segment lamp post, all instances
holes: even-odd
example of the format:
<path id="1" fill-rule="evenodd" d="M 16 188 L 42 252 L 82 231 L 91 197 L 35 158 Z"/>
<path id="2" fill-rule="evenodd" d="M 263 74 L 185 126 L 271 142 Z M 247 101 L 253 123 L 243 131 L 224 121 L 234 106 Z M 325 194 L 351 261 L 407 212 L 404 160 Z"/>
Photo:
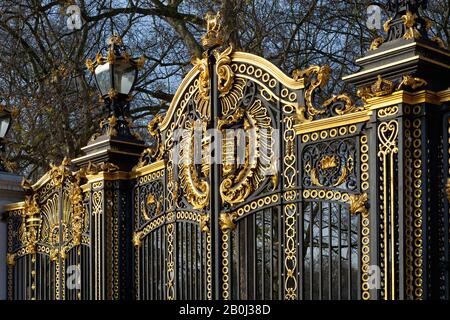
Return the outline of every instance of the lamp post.
<path id="1" fill-rule="evenodd" d="M 0 172 L 5 171 L 6 171 L 6 169 L 1 156 L 2 155 L 4 151 L 5 141 L 5 137 L 9 130 L 11 122 L 11 112 L 4 108 L 4 107 L 0 106 Z"/>
<path id="2" fill-rule="evenodd" d="M 138 70 L 142 68 L 144 64 L 144 57 L 136 58 L 132 58 L 127 47 L 123 43 L 122 39 L 119 36 L 115 35 L 108 40 L 108 46 L 100 51 L 96 56 L 95 60 L 90 59 L 86 60 L 86 66 L 93 75 L 102 101 L 105 103 L 109 111 L 108 117 L 100 123 L 103 135 L 116 136 L 123 138 L 133 138 L 130 129 L 130 122 L 126 117 L 129 111 L 129 104 L 132 98 L 131 94 L 137 79 Z"/>

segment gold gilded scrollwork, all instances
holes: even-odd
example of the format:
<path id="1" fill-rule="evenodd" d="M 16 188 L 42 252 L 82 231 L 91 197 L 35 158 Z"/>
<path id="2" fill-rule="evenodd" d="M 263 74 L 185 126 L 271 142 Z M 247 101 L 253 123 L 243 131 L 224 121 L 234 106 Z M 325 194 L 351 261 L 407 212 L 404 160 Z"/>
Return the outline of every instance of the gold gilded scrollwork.
<path id="1" fill-rule="evenodd" d="M 295 69 L 292 75 L 294 80 L 298 81 L 303 78 L 308 77 L 309 85 L 305 93 L 307 118 L 311 121 L 314 116 L 322 114 L 326 112 L 326 110 L 322 108 L 316 107 L 313 100 L 315 90 L 323 88 L 327 83 L 330 78 L 331 69 L 328 65 L 322 66 L 314 65 L 304 70 Z M 314 76 L 314 80 L 310 78 Z"/>
<path id="2" fill-rule="evenodd" d="M 164 155 L 164 144 L 162 141 L 161 133 L 159 127 L 160 123 L 164 120 L 164 114 L 158 114 L 147 124 L 147 129 L 149 133 L 154 139 L 154 146 L 146 149 L 142 153 L 138 163 L 132 170 L 135 170 L 149 164 L 154 161 L 162 160 Z"/>
<path id="3" fill-rule="evenodd" d="M 182 136 L 179 168 L 180 170 L 180 184 L 189 203 L 196 209 L 202 210 L 209 204 L 210 192 L 210 186 L 206 179 L 206 175 L 203 177 L 205 170 L 197 171 L 194 162 L 194 131 L 200 129 L 203 135 L 206 135 L 206 121 L 189 121 L 186 122 L 186 130 L 183 130 Z M 209 167 L 209 164 L 203 164 L 205 166 Z M 201 147 L 207 148 L 206 144 Z"/>
<path id="4" fill-rule="evenodd" d="M 219 130 L 225 129 L 229 125 L 237 123 L 241 123 L 246 134 L 245 157 L 245 162 L 241 165 L 234 164 L 234 148 L 228 148 L 227 138 L 224 134 L 225 140 L 223 144 L 224 148 L 224 161 L 223 172 L 224 178 L 220 185 L 220 192 L 222 201 L 233 205 L 242 202 L 249 196 L 251 192 L 256 190 L 265 178 L 265 172 L 273 169 L 272 155 L 267 152 L 260 152 L 260 150 L 270 151 L 273 145 L 271 120 L 262 104 L 260 100 L 255 100 L 253 104 L 245 111 L 239 108 L 232 114 L 219 120 Z M 232 157 L 230 162 L 230 154 Z"/>
<path id="5" fill-rule="evenodd" d="M 72 204 L 73 212 L 72 221 L 73 241 L 74 245 L 79 245 L 81 242 L 82 233 L 84 229 L 84 223 L 86 212 L 83 202 L 83 193 L 80 187 L 81 181 L 81 175 L 76 175 L 76 181 L 73 185 L 71 190 L 70 199 Z"/>
<path id="6" fill-rule="evenodd" d="M 324 107 L 327 108 L 331 106 L 335 103 L 338 102 L 342 102 L 344 106 L 339 106 L 334 109 L 337 115 L 343 115 L 355 111 L 357 108 L 354 104 L 350 97 L 345 94 L 341 94 L 341 95 L 334 96 L 331 98 L 325 101 L 323 104 Z"/>
<path id="7" fill-rule="evenodd" d="M 209 107 L 209 94 L 210 88 L 209 77 L 210 79 L 209 72 L 208 57 L 206 56 L 201 59 L 196 58 L 191 62 L 199 69 L 198 90 L 198 97 L 196 100 L 196 110 L 203 118 L 208 119 L 210 114 Z"/>

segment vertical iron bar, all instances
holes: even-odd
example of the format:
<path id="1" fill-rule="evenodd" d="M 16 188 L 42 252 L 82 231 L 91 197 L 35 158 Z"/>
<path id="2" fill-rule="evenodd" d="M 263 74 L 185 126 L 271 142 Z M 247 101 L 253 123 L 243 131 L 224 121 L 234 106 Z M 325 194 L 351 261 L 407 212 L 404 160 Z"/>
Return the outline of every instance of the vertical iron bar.
<path id="1" fill-rule="evenodd" d="M 270 236 L 269 237 L 269 252 L 270 252 L 268 260 L 269 260 L 269 299 L 273 301 L 273 261 L 274 263 L 273 254 L 273 231 L 274 233 L 273 226 L 273 213 L 275 209 L 268 209 L 269 217 L 270 218 L 269 229 Z"/>
<path id="2" fill-rule="evenodd" d="M 253 257 L 253 267 L 252 265 L 253 271 L 253 297 L 252 297 L 255 301 L 257 298 L 257 280 L 258 280 L 257 276 L 258 266 L 257 255 L 258 251 L 257 244 L 257 213 L 252 214 L 253 230 L 252 235 L 253 249 L 252 247 L 253 254 L 252 259 Z"/>
<path id="3" fill-rule="evenodd" d="M 210 207 L 211 227 L 210 225 L 211 243 L 211 259 L 212 281 L 212 299 L 216 300 L 221 298 L 221 234 L 219 226 L 219 217 L 221 209 L 221 201 L 218 187 L 220 184 L 220 164 L 216 161 L 212 161 L 210 173 L 210 187 L 211 185 Z M 221 108 L 218 96 L 218 83 L 215 65 L 217 64 L 213 52 L 216 46 L 215 46 L 208 50 L 209 64 L 209 71 L 211 88 L 210 93 L 210 106 L 211 120 L 207 129 L 214 129 L 218 128 L 218 120 L 221 116 Z M 214 137 L 214 141 L 215 147 L 213 156 L 219 156 L 221 149 L 219 144 L 218 137 Z"/>
<path id="4" fill-rule="evenodd" d="M 351 296 L 352 290 L 352 282 L 351 284 L 352 279 L 351 275 L 352 271 L 352 247 L 351 228 L 351 215 L 348 209 L 346 212 L 348 219 L 348 269 L 348 300 L 352 300 L 352 294 Z"/>
<path id="5" fill-rule="evenodd" d="M 322 300 L 323 296 L 323 273 L 322 275 L 323 267 L 323 247 L 322 249 L 323 241 L 323 211 L 322 202 L 320 201 L 318 202 L 319 206 L 319 257 L 319 287 L 318 285 L 319 292 L 319 300 Z"/>
<path id="6" fill-rule="evenodd" d="M 328 232 L 329 230 L 328 237 L 329 254 L 328 263 L 329 271 L 328 278 L 328 279 L 329 300 L 333 300 L 332 279 L 332 261 L 333 263 L 332 254 L 332 207 L 332 203 L 328 201 L 328 212 L 329 216 L 328 225 Z"/>
<path id="7" fill-rule="evenodd" d="M 313 213 L 314 207 L 314 202 L 310 202 L 309 204 L 311 209 L 310 210 L 310 223 L 309 221 L 310 240 L 309 244 L 310 250 L 310 299 L 314 301 L 314 248 L 313 243 L 314 237 L 313 239 L 314 229 L 314 217 Z"/>
<path id="8" fill-rule="evenodd" d="M 266 213 L 264 210 L 260 212 L 262 219 L 262 262 L 261 283 L 262 295 L 261 299 L 264 300 L 265 298 L 265 278 L 266 272 L 265 267 L 266 263 L 265 259 L 266 241 L 265 242 L 266 237 L 265 230 L 266 217 L 265 213 Z"/>
<path id="9" fill-rule="evenodd" d="M 342 289 L 341 284 L 342 280 L 341 273 L 341 261 L 342 257 L 341 248 L 341 240 L 342 242 L 341 235 L 341 231 L 342 233 L 341 226 L 341 205 L 339 204 L 337 205 L 338 209 L 338 300 L 341 300 L 342 294 Z"/>

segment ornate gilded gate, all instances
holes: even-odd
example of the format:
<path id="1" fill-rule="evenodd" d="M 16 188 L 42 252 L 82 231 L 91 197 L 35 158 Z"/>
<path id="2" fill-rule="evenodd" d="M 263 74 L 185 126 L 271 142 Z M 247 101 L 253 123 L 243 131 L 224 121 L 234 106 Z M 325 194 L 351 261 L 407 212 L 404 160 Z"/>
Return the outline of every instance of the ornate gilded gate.
<path id="1" fill-rule="evenodd" d="M 450 52 L 429 39 L 415 8 L 406 7 L 396 11 L 389 23 L 387 41 L 376 39 L 368 55 L 357 61 L 363 69 L 345 79 L 357 85 L 360 101 L 355 102 L 344 93 L 322 101 L 315 96 L 329 81 L 331 69 L 327 66 L 316 66 L 294 71 L 291 79 L 264 58 L 222 46 L 219 16 L 208 16 L 208 32 L 202 40 L 207 50 L 182 81 L 166 114 L 157 116 L 147 125 L 155 143 L 146 149 L 139 143 L 109 134 L 84 148 L 88 155 L 73 160 L 79 171 L 72 172 L 66 163 L 53 169 L 35 185 L 29 187 L 26 202 L 8 206 L 9 287 L 9 299 L 393 299 L 449 298 L 448 258 L 449 254 L 448 200 L 445 191 L 448 175 L 449 86 Z M 66 270 L 75 266 L 80 275 L 74 290 L 72 274 Z"/>

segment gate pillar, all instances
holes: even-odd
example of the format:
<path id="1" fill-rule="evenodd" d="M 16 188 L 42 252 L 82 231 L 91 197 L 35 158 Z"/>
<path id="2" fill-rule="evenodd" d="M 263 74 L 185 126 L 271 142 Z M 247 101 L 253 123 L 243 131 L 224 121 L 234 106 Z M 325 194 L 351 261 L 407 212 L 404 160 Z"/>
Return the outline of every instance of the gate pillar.
<path id="1" fill-rule="evenodd" d="M 381 288 L 371 290 L 371 297 L 377 299 L 413 299 L 448 298 L 448 292 L 441 288 L 448 287 L 448 211 L 445 187 L 448 177 L 448 109 L 450 78 L 450 53 L 439 38 L 428 37 L 429 21 L 420 16 L 420 5 L 411 5 L 407 0 L 404 5 L 398 4 L 393 9 L 391 18 L 385 24 L 386 37 L 375 39 L 367 55 L 355 61 L 362 67 L 360 71 L 343 78 L 358 87 L 358 95 L 373 112 L 368 126 L 370 131 L 370 177 L 378 177 L 371 183 L 370 200 L 370 212 L 371 236 L 370 261 L 380 268 Z"/>
<path id="2" fill-rule="evenodd" d="M 3 211 L 3 205 L 22 200 L 23 198 L 23 190 L 21 186 L 21 179 L 23 178 L 17 175 L 6 172 L 0 171 L 0 261 L 6 261 L 7 253 L 7 230 L 6 217 L 2 217 Z M 6 291 L 7 287 L 7 270 L 6 265 L 0 263 L 0 300 L 5 300 L 7 297 L 7 293 Z"/>
<path id="3" fill-rule="evenodd" d="M 89 194 L 89 205 L 92 249 L 91 264 L 92 276 L 91 297 L 96 300 L 111 299 L 115 300 L 122 299 L 131 299 L 132 291 L 132 263 L 133 259 L 131 238 L 132 232 L 131 184 L 129 174 L 138 161 L 145 146 L 143 142 L 139 140 L 105 134 L 92 141 L 82 150 L 88 154 L 71 161 L 81 169 L 86 171 L 87 182 L 83 187 L 84 192 Z"/>

